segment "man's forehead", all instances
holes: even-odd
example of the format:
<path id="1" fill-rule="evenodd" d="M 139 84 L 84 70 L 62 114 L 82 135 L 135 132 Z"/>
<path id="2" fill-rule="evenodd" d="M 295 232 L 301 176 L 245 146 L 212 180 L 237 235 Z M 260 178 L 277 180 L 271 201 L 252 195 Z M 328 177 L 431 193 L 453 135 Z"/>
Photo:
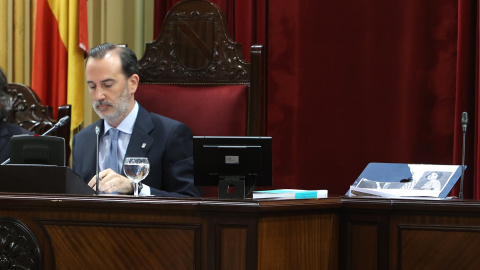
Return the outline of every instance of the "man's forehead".
<path id="1" fill-rule="evenodd" d="M 104 81 L 108 79 L 112 79 L 113 80 L 117 77 L 123 74 L 121 65 L 120 61 L 115 61 L 114 59 L 104 58 L 96 58 L 88 60 L 86 66 L 86 76 L 87 80 Z"/>
<path id="2" fill-rule="evenodd" d="M 120 68 L 121 66 L 121 60 L 118 54 L 112 51 L 106 53 L 103 57 L 93 58 L 88 58 L 86 65 L 86 67 L 100 65 L 105 64 L 103 65 L 107 65 L 111 67 Z"/>

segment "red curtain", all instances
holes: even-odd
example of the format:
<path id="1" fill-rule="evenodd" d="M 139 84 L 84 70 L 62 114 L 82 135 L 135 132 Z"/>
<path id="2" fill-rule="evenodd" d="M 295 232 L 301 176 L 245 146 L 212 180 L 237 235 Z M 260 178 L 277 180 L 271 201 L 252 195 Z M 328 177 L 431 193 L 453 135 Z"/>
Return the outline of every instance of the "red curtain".
<path id="1" fill-rule="evenodd" d="M 476 71 L 478 71 L 478 13 L 477 1 L 464 0 L 458 1 L 458 37 L 456 79 L 456 109 L 455 114 L 457 118 L 455 123 L 454 160 L 454 164 L 462 164 L 462 146 L 463 134 L 460 120 L 458 117 L 464 110 L 469 114 L 469 124 L 467 127 L 467 134 L 465 143 L 466 147 L 465 152 L 465 163 L 468 167 L 465 173 L 464 184 L 464 198 L 471 198 L 480 199 L 480 192 L 478 183 L 480 180 L 478 169 L 480 158 L 478 130 L 477 118 L 478 112 L 477 106 L 478 102 L 478 77 Z M 452 195 L 459 195 L 460 187 L 460 183 L 452 190 Z"/>
<path id="2" fill-rule="evenodd" d="M 434 1 L 396 0 L 331 1 L 323 0 L 281 1 L 250 1 L 214 0 L 226 12 L 234 39 L 244 44 L 244 56 L 252 43 L 264 43 L 268 48 L 268 134 L 274 138 L 274 188 L 328 189 L 331 195 L 343 195 L 369 162 L 425 163 L 432 164 L 461 164 L 462 133 L 460 120 L 462 112 L 469 112 L 470 122 L 467 133 L 465 198 L 480 198 L 479 176 L 480 150 L 477 121 L 478 109 L 478 20 L 479 8 L 476 0 L 438 0 Z M 452 194 L 458 195 L 458 186 Z"/>
<path id="3" fill-rule="evenodd" d="M 475 89 L 475 95 L 471 95 L 473 105 L 470 106 L 474 113 L 474 120 L 472 126 L 472 131 L 474 134 L 474 144 L 472 143 L 469 145 L 474 145 L 474 159 L 475 160 L 471 161 L 474 176 L 473 185 L 473 193 L 475 199 L 480 199 L 480 174 L 479 170 L 480 162 L 480 135 L 478 131 L 480 130 L 479 122 L 476 117 L 480 115 L 479 104 L 479 84 L 480 80 L 479 71 L 480 73 L 479 64 L 479 50 L 480 44 L 479 40 L 480 26 L 479 20 L 480 14 L 480 8 L 479 3 L 477 0 L 476 5 L 476 8 L 474 4 L 469 5 L 465 5 L 466 8 L 470 7 L 477 12 L 474 14 L 474 18 L 472 18 L 472 22 L 476 22 L 475 32 L 476 36 L 475 51 L 476 51 L 474 60 L 471 61 L 475 63 L 475 78 L 474 83 L 470 84 L 471 89 Z M 473 52 L 472 57 L 473 59 Z"/>
<path id="4" fill-rule="evenodd" d="M 155 0 L 154 5 L 154 31 L 153 35 L 152 40 L 156 38 L 161 31 L 161 28 L 165 17 L 167 13 L 171 8 L 172 7 L 181 0 Z"/>

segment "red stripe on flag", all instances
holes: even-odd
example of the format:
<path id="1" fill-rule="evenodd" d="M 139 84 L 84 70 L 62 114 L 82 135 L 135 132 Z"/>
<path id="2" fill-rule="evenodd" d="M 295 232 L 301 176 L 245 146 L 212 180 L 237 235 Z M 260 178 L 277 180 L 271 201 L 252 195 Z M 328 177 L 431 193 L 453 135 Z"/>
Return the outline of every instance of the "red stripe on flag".
<path id="1" fill-rule="evenodd" d="M 60 105 L 66 104 L 67 82 L 67 50 L 60 37 L 58 23 L 49 5 L 46 0 L 38 0 L 36 18 L 32 69 L 32 89 L 37 93 L 43 104 L 49 105 L 53 107 L 55 117 L 57 117 L 58 109 Z"/>

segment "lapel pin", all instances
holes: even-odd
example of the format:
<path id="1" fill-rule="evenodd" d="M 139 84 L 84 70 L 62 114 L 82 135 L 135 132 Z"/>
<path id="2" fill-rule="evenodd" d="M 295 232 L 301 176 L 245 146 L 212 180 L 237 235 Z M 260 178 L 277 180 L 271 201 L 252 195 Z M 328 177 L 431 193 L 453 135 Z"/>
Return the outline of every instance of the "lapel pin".
<path id="1" fill-rule="evenodd" d="M 142 148 L 145 148 L 146 147 L 146 143 L 143 143 L 142 146 Z"/>

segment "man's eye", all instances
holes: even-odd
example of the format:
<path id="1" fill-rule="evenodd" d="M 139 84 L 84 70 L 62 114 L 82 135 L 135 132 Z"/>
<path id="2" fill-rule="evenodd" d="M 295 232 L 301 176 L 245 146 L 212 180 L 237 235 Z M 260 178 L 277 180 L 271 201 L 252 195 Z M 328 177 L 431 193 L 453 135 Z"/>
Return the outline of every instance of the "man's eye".
<path id="1" fill-rule="evenodd" d="M 110 84 L 106 84 L 105 87 L 108 88 L 112 87 L 112 85 Z"/>

